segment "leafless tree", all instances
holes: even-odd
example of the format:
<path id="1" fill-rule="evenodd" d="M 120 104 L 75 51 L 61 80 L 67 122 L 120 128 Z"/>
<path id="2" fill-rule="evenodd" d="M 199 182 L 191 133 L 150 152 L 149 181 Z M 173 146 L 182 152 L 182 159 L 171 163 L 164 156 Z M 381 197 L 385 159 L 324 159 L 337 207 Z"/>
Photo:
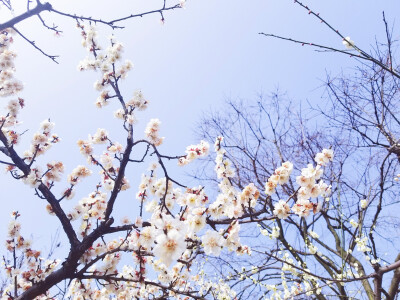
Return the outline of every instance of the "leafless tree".
<path id="1" fill-rule="evenodd" d="M 329 200 L 317 199 L 322 208 L 319 213 L 305 219 L 294 215 L 286 219 L 269 219 L 260 214 L 249 219 L 257 222 L 259 227 L 272 235 L 274 226 L 279 228 L 279 236 L 270 240 L 262 235 L 256 226 L 248 227 L 249 244 L 255 245 L 253 260 L 236 261 L 229 257 L 222 258 L 212 266 L 222 274 L 229 274 L 233 286 L 240 286 L 240 298 L 270 295 L 272 288 L 268 288 L 267 284 L 276 284 L 282 288 L 282 269 L 287 262 L 282 257 L 282 252 L 287 252 L 292 259 L 295 272 L 283 271 L 284 276 L 289 284 L 309 280 L 316 292 L 321 287 L 320 293 L 312 296 L 318 299 L 397 299 L 400 279 L 400 248 L 398 231 L 399 223 L 396 213 L 399 209 L 399 181 L 400 141 L 399 110 L 400 104 L 399 67 L 395 60 L 395 44 L 383 13 L 387 37 L 385 42 L 377 43 L 371 54 L 359 48 L 350 40 L 347 46 L 352 50 L 343 50 L 314 43 L 309 43 L 271 34 L 263 35 L 315 47 L 319 51 L 332 51 L 352 56 L 360 61 L 360 66 L 350 75 L 327 76 L 322 102 L 311 101 L 307 109 L 302 108 L 284 94 L 277 92 L 267 96 L 261 95 L 256 100 L 242 101 L 228 100 L 223 111 L 213 111 L 205 115 L 197 127 L 199 136 L 210 139 L 220 135 L 224 136 L 228 156 L 233 163 L 238 176 L 233 182 L 235 186 L 242 188 L 253 181 L 261 191 L 276 168 L 286 161 L 292 161 L 298 175 L 305 164 L 312 163 L 317 152 L 324 148 L 332 148 L 335 153 L 335 162 L 329 170 L 325 170 L 324 178 L 332 187 L 332 195 Z M 298 184 L 290 180 L 272 196 L 261 194 L 258 204 L 265 209 L 265 215 L 271 214 L 277 201 L 281 199 L 297 201 Z M 331 29 L 346 42 L 346 38 L 319 15 L 302 3 L 294 1 Z M 216 180 L 213 174 L 204 172 L 202 167 L 194 176 L 211 182 Z M 367 247 L 357 252 L 357 243 L 364 237 L 368 238 Z M 306 278 L 308 272 L 322 281 L 323 287 Z M 360 278 L 340 282 L 339 278 L 345 278 L 354 271 Z M 362 199 L 368 200 L 365 208 L 359 207 Z M 315 245 L 319 250 L 311 250 L 310 245 Z M 318 232 L 319 237 L 313 235 L 310 231 Z M 306 296 L 300 292 L 299 300 Z M 245 269 L 239 269 L 244 264 L 248 264 Z M 209 164 L 212 159 L 203 163 Z"/>

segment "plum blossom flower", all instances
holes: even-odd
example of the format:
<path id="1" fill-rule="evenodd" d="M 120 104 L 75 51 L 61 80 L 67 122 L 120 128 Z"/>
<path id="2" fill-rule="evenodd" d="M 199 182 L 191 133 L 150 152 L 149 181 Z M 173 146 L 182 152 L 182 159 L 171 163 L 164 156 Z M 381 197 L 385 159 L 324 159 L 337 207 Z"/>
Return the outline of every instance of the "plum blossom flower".
<path id="1" fill-rule="evenodd" d="M 139 241 L 140 245 L 148 249 L 151 247 L 155 239 L 154 228 L 150 226 L 142 229 L 142 230 L 140 233 Z"/>
<path id="2" fill-rule="evenodd" d="M 279 218 L 280 219 L 285 219 L 289 216 L 290 208 L 288 204 L 284 200 L 280 200 L 279 202 L 274 205 L 274 207 L 273 214 Z"/>
<path id="3" fill-rule="evenodd" d="M 64 166 L 62 162 L 51 162 L 53 163 L 48 163 L 47 166 L 48 171 L 46 172 L 45 177 L 48 181 L 60 181 L 61 179 L 61 175 L 64 171 Z"/>
<path id="4" fill-rule="evenodd" d="M 207 155 L 209 151 L 210 146 L 208 142 L 201 140 L 199 144 L 197 145 L 191 145 L 186 148 L 186 155 L 182 157 L 178 160 L 178 165 L 182 166 L 187 164 L 200 157 L 203 157 Z"/>
<path id="5" fill-rule="evenodd" d="M 365 209 L 367 207 L 368 203 L 369 202 L 365 199 L 364 199 L 360 201 L 360 205 L 361 209 Z"/>
<path id="6" fill-rule="evenodd" d="M 184 236 L 176 230 L 172 229 L 166 234 L 163 233 L 158 235 L 156 238 L 157 245 L 154 248 L 154 254 L 161 259 L 162 262 L 169 266 L 173 260 L 177 259 L 181 256 L 184 251 L 186 247 L 186 243 L 184 241 Z"/>
<path id="7" fill-rule="evenodd" d="M 107 142 L 108 138 L 108 134 L 106 130 L 104 129 L 99 128 L 92 138 L 93 139 L 91 139 L 94 144 L 103 144 Z"/>
<path id="8" fill-rule="evenodd" d="M 315 161 L 316 161 L 318 165 L 324 166 L 329 162 L 333 160 L 334 154 L 332 149 L 323 149 L 321 153 L 317 153 L 316 158 L 315 156 Z"/>
<path id="9" fill-rule="evenodd" d="M 35 168 L 31 169 L 29 174 L 27 176 L 22 179 L 24 183 L 30 185 L 32 188 L 36 188 L 40 185 L 41 181 L 41 173 L 39 169 L 40 168 Z"/>
<path id="10" fill-rule="evenodd" d="M 314 209 L 313 208 L 313 205 L 309 200 L 305 199 L 298 199 L 296 203 L 293 205 L 292 210 L 292 211 L 300 217 L 306 217 L 310 214 L 310 210 Z"/>
<path id="11" fill-rule="evenodd" d="M 206 234 L 202 237 L 202 243 L 204 247 L 204 252 L 208 255 L 212 255 L 219 256 L 223 245 L 224 240 L 222 236 L 218 232 L 214 231 L 208 230 Z"/>
<path id="12" fill-rule="evenodd" d="M 149 141 L 150 142 L 156 146 L 160 146 L 162 143 L 164 139 L 164 137 L 159 137 L 158 134 L 159 129 L 160 125 L 161 122 L 157 119 L 151 119 L 147 125 L 146 129 L 145 130 L 145 134 Z"/>
<path id="13" fill-rule="evenodd" d="M 354 41 L 353 42 L 349 36 L 348 36 L 344 38 L 342 42 L 345 47 L 350 50 L 353 49 L 355 44 Z"/>
<path id="14" fill-rule="evenodd" d="M 86 167 L 81 165 L 80 165 L 76 167 L 68 177 L 68 182 L 73 185 L 74 185 L 79 182 L 81 178 L 87 177 L 91 175 L 92 172 Z"/>
<path id="15" fill-rule="evenodd" d="M 276 192 L 275 191 L 275 190 L 278 185 L 282 185 L 288 182 L 290 176 L 293 170 L 293 165 L 291 162 L 287 161 L 283 163 L 282 164 L 282 165 L 276 169 L 272 175 L 270 176 L 265 185 L 265 192 L 267 195 L 271 195 Z"/>

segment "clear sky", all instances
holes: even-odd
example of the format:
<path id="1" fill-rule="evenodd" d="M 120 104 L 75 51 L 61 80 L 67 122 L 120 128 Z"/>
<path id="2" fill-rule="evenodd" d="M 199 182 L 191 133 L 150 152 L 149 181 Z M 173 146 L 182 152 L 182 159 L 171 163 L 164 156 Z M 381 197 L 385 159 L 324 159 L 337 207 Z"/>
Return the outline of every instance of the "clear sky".
<path id="1" fill-rule="evenodd" d="M 128 98 L 135 90 L 140 88 L 151 103 L 147 111 L 141 115 L 136 136 L 143 137 L 143 129 L 150 118 L 159 118 L 162 122 L 161 134 L 166 137 L 162 150 L 171 154 L 182 154 L 186 145 L 197 142 L 194 138 L 193 129 L 203 112 L 211 108 L 222 108 L 224 100 L 228 98 L 254 99 L 261 91 L 266 93 L 278 87 L 298 103 L 308 100 L 312 103 L 320 99 L 323 91 L 320 87 L 326 73 L 350 72 L 355 65 L 353 60 L 346 56 L 329 53 L 317 53 L 311 48 L 260 36 L 259 32 L 272 33 L 342 48 L 342 41 L 335 35 L 291 0 L 188 0 L 186 8 L 165 14 L 165 25 L 161 24 L 159 15 L 152 15 L 123 22 L 125 29 L 113 31 L 115 35 L 125 46 L 125 58 L 132 60 L 134 67 L 123 85 L 123 91 Z M 16 27 L 30 38 L 47 53 L 60 55 L 58 66 L 18 37 L 13 48 L 18 53 L 17 66 L 17 75 L 26 85 L 21 96 L 26 99 L 27 106 L 21 115 L 22 129 L 29 129 L 18 149 L 22 153 L 42 120 L 49 118 L 56 123 L 55 131 L 64 140 L 38 162 L 43 165 L 50 160 L 62 160 L 66 165 L 66 175 L 77 165 L 85 163 L 76 145 L 76 141 L 94 133 L 99 126 L 108 129 L 113 137 L 121 137 L 119 123 L 111 116 L 116 107 L 108 107 L 100 111 L 93 105 L 98 93 L 93 88 L 93 83 L 99 74 L 93 72 L 81 73 L 77 71 L 77 63 L 87 55 L 80 43 L 80 34 L 73 21 L 46 13 L 42 14 L 49 24 L 56 23 L 63 32 L 62 37 L 54 37 L 53 33 L 43 28 L 37 19 L 25 21 Z M 383 40 L 385 32 L 382 17 L 383 9 L 390 24 L 397 25 L 400 6 L 399 0 L 376 1 L 372 0 L 354 1 L 344 0 L 304 1 L 346 36 L 351 37 L 362 49 L 370 50 L 376 39 Z M 33 195 L 33 190 L 8 176 L 2 176 L 0 186 L 2 206 L 0 215 L 3 225 L 0 236 L 5 234 L 5 223 L 12 209 L 22 212 L 23 233 L 33 234 L 37 241 L 34 246 L 41 248 L 40 241 L 48 240 L 58 226 L 57 219 L 46 214 L 43 201 Z M 150 9 L 159 8 L 163 1 L 50 0 L 57 10 L 101 18 L 107 20 Z M 92 185 L 82 185 L 78 190 L 73 202 L 87 195 L 92 189 Z M 105 25 L 98 25 L 99 35 L 105 37 L 112 33 Z M 0 12 L 0 22 L 9 19 L 4 8 Z M 394 30 L 394 39 L 399 39 L 399 30 Z M 131 197 L 135 194 L 135 184 L 132 185 Z M 0 99 L 3 107 L 7 101 Z"/>

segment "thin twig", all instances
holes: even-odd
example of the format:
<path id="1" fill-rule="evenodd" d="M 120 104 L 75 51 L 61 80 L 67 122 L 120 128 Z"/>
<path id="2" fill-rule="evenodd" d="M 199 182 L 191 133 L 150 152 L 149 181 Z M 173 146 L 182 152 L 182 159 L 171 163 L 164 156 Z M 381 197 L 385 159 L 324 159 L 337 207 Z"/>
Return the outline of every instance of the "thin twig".
<path id="1" fill-rule="evenodd" d="M 36 46 L 35 42 L 30 40 L 18 30 L 14 27 L 13 28 L 21 37 L 44 55 L 52 60 L 56 63 L 58 64 L 56 58 L 60 56 L 57 55 L 50 55 L 44 52 L 40 47 Z"/>

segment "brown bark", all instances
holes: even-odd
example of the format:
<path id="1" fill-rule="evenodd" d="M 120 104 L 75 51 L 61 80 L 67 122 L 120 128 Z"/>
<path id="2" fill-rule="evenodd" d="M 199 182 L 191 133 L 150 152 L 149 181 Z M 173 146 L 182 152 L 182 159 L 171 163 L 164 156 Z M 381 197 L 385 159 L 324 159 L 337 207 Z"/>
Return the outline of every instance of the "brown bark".
<path id="1" fill-rule="evenodd" d="M 399 288 L 400 280 L 400 267 L 399 267 L 395 269 L 391 282 L 388 293 L 389 295 L 389 299 L 387 300 L 394 300 Z M 398 254 L 395 261 L 398 262 L 400 261 L 400 254 Z"/>

